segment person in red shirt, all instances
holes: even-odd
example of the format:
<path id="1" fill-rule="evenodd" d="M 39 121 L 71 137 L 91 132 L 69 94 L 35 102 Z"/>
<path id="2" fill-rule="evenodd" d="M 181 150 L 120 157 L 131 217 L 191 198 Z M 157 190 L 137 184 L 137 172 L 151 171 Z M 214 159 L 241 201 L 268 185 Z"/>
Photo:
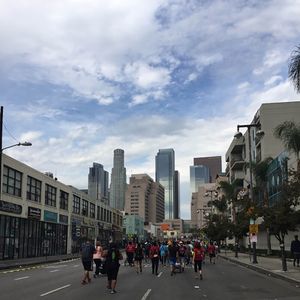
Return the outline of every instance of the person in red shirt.
<path id="1" fill-rule="evenodd" d="M 150 256 L 152 263 L 152 274 L 158 275 L 158 271 L 159 257 L 159 247 L 156 242 L 153 242 L 152 246 L 150 248 Z"/>
<path id="2" fill-rule="evenodd" d="M 211 263 L 215 264 L 216 250 L 215 246 L 211 240 L 210 242 L 207 249 L 209 256 L 210 260 L 210 264 Z"/>
<path id="3" fill-rule="evenodd" d="M 204 246 L 203 248 L 199 242 L 196 242 L 194 246 L 194 253 L 193 258 L 194 270 L 196 274 L 199 269 L 199 275 L 201 280 L 203 279 L 202 270 L 202 263 L 204 259 L 205 255 L 205 251 Z"/>
<path id="4" fill-rule="evenodd" d="M 126 252 L 128 263 L 132 268 L 134 266 L 133 261 L 134 254 L 135 252 L 135 248 L 136 248 L 134 244 L 130 241 L 129 241 L 128 245 L 127 245 L 125 250 Z"/>

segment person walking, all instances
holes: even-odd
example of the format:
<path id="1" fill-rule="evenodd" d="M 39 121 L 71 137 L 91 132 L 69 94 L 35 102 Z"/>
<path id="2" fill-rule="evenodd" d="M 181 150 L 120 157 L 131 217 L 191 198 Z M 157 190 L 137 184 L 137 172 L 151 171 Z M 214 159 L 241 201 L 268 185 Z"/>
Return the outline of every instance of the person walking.
<path id="1" fill-rule="evenodd" d="M 128 245 L 127 245 L 125 250 L 126 252 L 128 262 L 129 266 L 133 267 L 133 261 L 135 250 L 135 245 L 131 242 L 133 241 L 129 241 Z"/>
<path id="2" fill-rule="evenodd" d="M 138 242 L 136 249 L 135 248 L 134 261 L 135 259 L 136 270 L 137 274 L 142 273 L 142 262 L 143 258 L 144 258 L 142 245 L 139 243 Z"/>
<path id="3" fill-rule="evenodd" d="M 210 242 L 207 249 L 208 255 L 209 253 L 210 263 L 211 263 L 215 264 L 216 250 L 215 246 L 211 240 Z"/>
<path id="4" fill-rule="evenodd" d="M 94 246 L 88 241 L 81 246 L 81 258 L 84 270 L 84 274 L 83 278 L 81 282 L 83 285 L 91 282 L 91 280 L 89 272 L 93 270 L 93 255 L 96 250 Z"/>
<path id="5" fill-rule="evenodd" d="M 117 278 L 120 265 L 119 261 L 123 259 L 123 257 L 116 244 L 115 243 L 111 243 L 107 252 L 103 254 L 106 259 L 105 264 L 106 264 L 107 278 L 108 280 L 107 287 L 110 291 L 111 294 L 115 294 L 116 290 Z"/>
<path id="6" fill-rule="evenodd" d="M 300 265 L 300 242 L 298 238 L 298 235 L 295 235 L 294 238 L 296 239 L 291 242 L 291 253 L 293 257 L 293 266 L 296 266 L 296 261 L 297 263 L 297 267 L 299 267 Z"/>
<path id="7" fill-rule="evenodd" d="M 174 241 L 169 241 L 168 252 L 169 256 L 169 260 L 171 271 L 170 275 L 173 276 L 175 273 L 175 269 L 178 256 L 178 248 Z"/>
<path id="8" fill-rule="evenodd" d="M 166 262 L 168 250 L 168 248 L 165 242 L 163 242 L 160 246 L 160 256 L 161 264 L 162 266 L 166 266 Z"/>
<path id="9" fill-rule="evenodd" d="M 96 267 L 95 270 L 95 272 L 93 276 L 94 278 L 99 277 L 100 269 L 102 262 L 103 248 L 101 246 L 100 241 L 98 241 L 96 242 L 95 253 L 93 255 L 93 259 Z"/>
<path id="10" fill-rule="evenodd" d="M 152 246 L 150 248 L 150 253 L 149 253 L 152 264 L 152 274 L 158 275 L 158 271 L 159 257 L 159 247 L 156 242 L 153 242 Z"/>
<path id="11" fill-rule="evenodd" d="M 201 281 L 203 279 L 202 268 L 202 263 L 204 259 L 205 255 L 205 248 L 198 242 L 196 242 L 194 248 L 193 261 L 195 274 L 196 273 L 199 271 L 199 276 Z"/>

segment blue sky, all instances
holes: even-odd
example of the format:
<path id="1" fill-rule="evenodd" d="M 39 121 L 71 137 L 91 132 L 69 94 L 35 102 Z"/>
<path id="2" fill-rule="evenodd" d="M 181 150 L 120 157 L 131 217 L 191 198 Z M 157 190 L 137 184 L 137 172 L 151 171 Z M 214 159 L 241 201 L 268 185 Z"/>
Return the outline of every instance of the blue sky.
<path id="1" fill-rule="evenodd" d="M 87 187 L 88 168 L 95 162 L 102 163 L 107 171 L 111 171 L 114 148 L 125 149 L 125 162 L 128 175 L 135 173 L 147 173 L 154 178 L 155 156 L 159 148 L 174 148 L 176 158 L 176 165 L 181 177 L 181 217 L 190 218 L 189 179 L 189 167 L 193 161 L 193 157 L 222 155 L 223 159 L 238 124 L 250 122 L 261 103 L 300 100 L 287 78 L 288 61 L 291 53 L 300 42 L 300 2 L 292 0 L 256 1 L 130 0 L 71 0 L 46 0 L 10 1 L 0 0 L 0 104 L 4 106 L 4 146 L 26 140 L 33 142 L 32 148 L 14 148 L 7 150 L 7 154 L 41 171 L 52 171 L 62 182 L 81 188 Z"/>

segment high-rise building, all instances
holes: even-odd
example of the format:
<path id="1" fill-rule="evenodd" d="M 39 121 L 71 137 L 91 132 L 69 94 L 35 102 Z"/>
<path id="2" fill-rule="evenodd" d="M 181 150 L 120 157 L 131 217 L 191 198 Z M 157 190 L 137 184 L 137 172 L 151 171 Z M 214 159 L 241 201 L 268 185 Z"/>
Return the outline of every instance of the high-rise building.
<path id="1" fill-rule="evenodd" d="M 174 219 L 175 215 L 175 203 L 174 199 L 175 189 L 175 153 L 173 149 L 160 149 L 156 156 L 156 182 L 158 182 L 164 187 L 165 191 L 165 219 Z"/>
<path id="2" fill-rule="evenodd" d="M 111 174 L 110 200 L 110 206 L 117 209 L 122 210 L 124 210 L 125 202 L 126 180 L 126 169 L 124 166 L 124 150 L 120 149 L 115 149 L 114 152 L 113 166 Z"/>
<path id="3" fill-rule="evenodd" d="M 216 176 L 220 173 L 222 172 L 222 163 L 221 156 L 214 156 L 212 157 L 202 157 L 194 158 L 194 166 L 198 166 L 201 165 L 205 166 L 209 169 L 210 173 L 210 183 L 214 183 L 216 180 Z"/>
<path id="4" fill-rule="evenodd" d="M 108 204 L 108 172 L 104 170 L 103 165 L 98 163 L 93 162 L 93 167 L 89 167 L 88 182 L 88 192 L 89 196 L 93 199 L 102 201 Z"/>
<path id="5" fill-rule="evenodd" d="M 145 174 L 133 174 L 130 178 L 130 182 L 128 186 L 126 191 L 125 204 L 125 212 L 129 215 L 136 215 L 141 217 L 146 222 L 150 222 L 155 223 L 162 222 L 164 218 L 164 189 L 162 185 L 153 181 L 153 180 L 149 175 Z"/>
<path id="6" fill-rule="evenodd" d="M 210 182 L 210 171 L 208 167 L 202 165 L 198 165 L 196 166 L 190 166 L 190 185 L 191 193 L 194 193 L 198 191 L 199 186 Z"/>
<path id="7" fill-rule="evenodd" d="M 174 219 L 179 219 L 180 217 L 180 174 L 178 170 L 175 170 L 174 177 Z"/>

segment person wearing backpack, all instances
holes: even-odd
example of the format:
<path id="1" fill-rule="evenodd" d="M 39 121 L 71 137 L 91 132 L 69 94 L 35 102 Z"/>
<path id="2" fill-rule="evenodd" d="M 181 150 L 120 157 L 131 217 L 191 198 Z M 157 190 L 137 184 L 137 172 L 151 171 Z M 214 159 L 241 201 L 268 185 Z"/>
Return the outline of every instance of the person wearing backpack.
<path id="1" fill-rule="evenodd" d="M 136 248 L 135 250 L 134 261 L 135 259 L 136 270 L 137 274 L 142 273 L 142 262 L 143 258 L 144 258 L 142 245 L 139 243 L 138 243 Z"/>
<path id="2" fill-rule="evenodd" d="M 181 270 L 183 271 L 185 267 L 185 259 L 186 251 L 186 247 L 182 241 L 180 241 L 179 244 L 178 252 L 180 267 L 181 265 Z"/>
<path id="3" fill-rule="evenodd" d="M 99 241 L 97 241 L 96 244 L 96 250 L 94 254 L 93 255 L 93 259 L 96 266 L 94 276 L 94 278 L 99 277 L 100 269 L 102 262 L 103 249 Z"/>
<path id="4" fill-rule="evenodd" d="M 91 280 L 89 272 L 92 271 L 93 267 L 93 255 L 96 249 L 95 248 L 88 240 L 87 242 L 82 245 L 80 251 L 81 249 L 81 256 L 82 262 L 84 269 L 84 276 L 81 282 L 83 285 L 91 282 Z"/>
<path id="5" fill-rule="evenodd" d="M 195 274 L 199 269 L 200 280 L 204 279 L 203 278 L 202 271 L 202 263 L 204 259 L 205 255 L 205 250 L 199 242 L 196 242 L 194 246 L 193 262 L 194 266 Z"/>
<path id="6" fill-rule="evenodd" d="M 108 281 L 107 287 L 110 291 L 111 295 L 116 293 L 116 289 L 117 277 L 120 265 L 119 260 L 122 260 L 123 258 L 122 254 L 120 252 L 115 243 L 111 243 L 108 250 L 104 255 L 106 258 L 105 264 L 106 264 L 107 277 Z"/>
<path id="7" fill-rule="evenodd" d="M 156 242 L 153 242 L 152 246 L 150 248 L 150 256 L 152 263 L 152 274 L 158 275 L 158 271 L 159 257 L 159 247 Z"/>

